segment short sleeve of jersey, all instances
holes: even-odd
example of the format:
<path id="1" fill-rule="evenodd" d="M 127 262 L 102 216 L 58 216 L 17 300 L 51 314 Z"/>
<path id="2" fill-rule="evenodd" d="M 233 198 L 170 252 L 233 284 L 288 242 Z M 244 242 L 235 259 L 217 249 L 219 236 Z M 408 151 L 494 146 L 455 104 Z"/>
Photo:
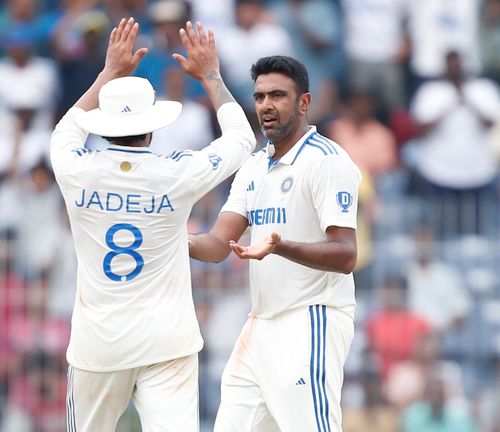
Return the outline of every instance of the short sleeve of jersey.
<path id="1" fill-rule="evenodd" d="M 313 204 L 317 212 L 322 230 L 325 231 L 330 226 L 346 227 L 356 229 L 358 196 L 358 191 L 361 178 L 360 172 L 356 165 L 349 159 L 340 155 L 330 155 L 322 159 L 316 171 L 312 170 L 311 175 L 312 176 L 310 185 Z"/>
<path id="2" fill-rule="evenodd" d="M 247 218 L 247 208 L 246 191 L 248 184 L 251 179 L 250 175 L 255 161 L 256 156 L 251 156 L 236 174 L 232 184 L 229 196 L 226 202 L 222 207 L 220 212 L 231 212 L 239 214 Z"/>

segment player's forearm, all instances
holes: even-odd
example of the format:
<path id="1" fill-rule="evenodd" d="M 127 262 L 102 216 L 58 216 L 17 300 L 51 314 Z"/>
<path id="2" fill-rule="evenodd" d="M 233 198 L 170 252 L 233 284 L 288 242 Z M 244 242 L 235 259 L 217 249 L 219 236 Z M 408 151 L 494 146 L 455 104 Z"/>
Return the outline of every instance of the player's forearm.
<path id="1" fill-rule="evenodd" d="M 118 76 L 107 70 L 103 70 L 98 76 L 94 82 L 91 86 L 78 100 L 73 107 L 77 107 L 87 111 L 97 108 L 99 103 L 98 98 L 99 92 L 102 86 L 111 80 L 118 77 Z"/>
<path id="2" fill-rule="evenodd" d="M 224 104 L 228 102 L 236 102 L 234 98 L 230 92 L 227 88 L 218 70 L 214 69 L 208 72 L 203 78 L 200 82 L 204 88 L 213 106 L 216 111 Z"/>
<path id="3" fill-rule="evenodd" d="M 214 263 L 218 263 L 227 258 L 231 250 L 227 241 L 223 240 L 216 236 L 210 233 L 201 233 L 199 234 L 189 234 L 189 252 L 191 257 L 200 261 Z"/>
<path id="4" fill-rule="evenodd" d="M 356 263 L 357 252 L 356 245 L 349 242 L 344 243 L 331 241 L 316 243 L 304 243 L 281 239 L 278 243 L 273 253 L 295 262 L 314 269 L 348 274 L 352 272 Z"/>

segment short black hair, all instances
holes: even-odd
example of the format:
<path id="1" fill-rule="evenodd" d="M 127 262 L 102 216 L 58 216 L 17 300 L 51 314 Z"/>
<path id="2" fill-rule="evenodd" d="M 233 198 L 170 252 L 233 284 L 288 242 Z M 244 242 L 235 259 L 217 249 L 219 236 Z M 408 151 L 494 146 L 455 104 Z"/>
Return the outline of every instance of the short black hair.
<path id="1" fill-rule="evenodd" d="M 140 135 L 133 136 L 117 137 L 103 137 L 105 136 L 101 137 L 106 140 L 112 144 L 123 145 L 128 146 L 132 144 L 137 141 L 143 140 L 146 138 L 147 134 L 142 134 Z"/>
<path id="2" fill-rule="evenodd" d="M 256 81 L 257 77 L 264 74 L 277 73 L 283 74 L 291 78 L 294 82 L 299 95 L 309 92 L 309 78 L 308 73 L 304 65 L 292 57 L 275 55 L 277 56 L 273 56 L 260 58 L 251 68 L 251 76 L 254 82 Z"/>

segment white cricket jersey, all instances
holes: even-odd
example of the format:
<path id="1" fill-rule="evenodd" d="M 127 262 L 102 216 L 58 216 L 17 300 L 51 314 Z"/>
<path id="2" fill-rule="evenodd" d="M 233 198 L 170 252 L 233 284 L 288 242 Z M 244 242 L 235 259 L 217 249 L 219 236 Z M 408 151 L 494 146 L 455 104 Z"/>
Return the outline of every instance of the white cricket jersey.
<path id="1" fill-rule="evenodd" d="M 192 298 L 186 222 L 194 203 L 210 190 L 237 170 L 255 147 L 255 138 L 242 109 L 235 103 L 226 103 L 217 113 L 223 135 L 201 151 L 175 152 L 168 157 L 155 155 L 145 147 L 137 148 L 112 145 L 105 151 L 90 151 L 83 147 L 88 134 L 76 124 L 75 118 L 83 110 L 71 108 L 54 129 L 51 144 L 51 158 L 56 178 L 66 202 L 78 260 L 77 289 L 72 321 L 71 338 L 67 353 L 68 362 L 74 367 L 91 371 L 113 371 L 148 365 L 198 352 L 203 346 Z"/>
<path id="2" fill-rule="evenodd" d="M 231 193 L 221 212 L 228 211 L 237 213 L 247 218 L 251 231 L 252 244 L 260 241 L 273 232 L 280 234 L 283 239 L 309 243 L 326 241 L 326 228 L 332 226 L 356 228 L 358 189 L 361 178 L 360 171 L 339 145 L 317 133 L 315 127 L 311 127 L 307 133 L 277 162 L 270 159 L 266 148 L 256 153 L 245 162 L 237 174 L 231 188 Z M 343 308 L 353 316 L 355 303 L 353 276 L 313 269 L 271 253 L 260 261 L 250 259 L 250 283 L 252 299 L 251 315 L 263 318 L 271 318 L 284 311 L 297 307 L 318 304 Z"/>

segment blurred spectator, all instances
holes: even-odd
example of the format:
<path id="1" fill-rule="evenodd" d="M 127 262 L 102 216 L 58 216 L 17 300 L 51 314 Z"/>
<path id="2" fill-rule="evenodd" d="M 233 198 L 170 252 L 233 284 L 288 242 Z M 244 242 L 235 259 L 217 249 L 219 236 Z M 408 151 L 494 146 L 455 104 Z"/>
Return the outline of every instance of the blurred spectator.
<path id="1" fill-rule="evenodd" d="M 374 180 L 368 173 L 362 171 L 362 180 L 359 187 L 358 206 L 358 216 L 356 233 L 357 249 L 357 259 L 354 273 L 354 277 L 356 284 L 357 297 L 372 286 L 373 282 L 372 274 L 373 246 L 373 237 L 372 228 L 377 209 L 377 199 Z"/>
<path id="2" fill-rule="evenodd" d="M 441 352 L 440 351 L 439 339 L 436 333 L 430 333 L 421 337 L 416 343 L 414 354 L 410 359 L 399 363 L 392 368 L 388 375 L 384 388 L 384 393 L 391 404 L 399 410 L 404 410 L 424 397 L 426 383 L 431 379 L 434 372 L 439 369 L 446 386 L 446 390 L 450 399 L 462 403 L 464 399 L 464 392 L 462 376 L 459 365 L 453 362 L 440 359 Z"/>
<path id="3" fill-rule="evenodd" d="M 85 55 L 86 45 L 92 43 L 97 55 L 104 55 L 103 48 L 99 46 L 93 41 L 85 40 L 100 35 L 102 40 L 103 33 L 107 31 L 110 22 L 106 15 L 102 12 L 92 9 L 93 3 L 87 2 L 84 7 L 80 2 L 81 9 L 76 7 L 79 3 L 75 2 L 71 8 L 67 9 L 54 29 L 50 41 L 52 49 L 51 55 L 60 63 L 63 63 L 78 59 Z M 94 33 L 93 35 L 85 33 Z"/>
<path id="4" fill-rule="evenodd" d="M 5 0 L 5 7 L 0 8 L 0 39 L 3 40 L 11 29 L 20 25 L 24 25 L 34 29 L 34 25 L 37 8 L 37 0 Z M 5 47 L 0 47 L 0 53 L 2 53 Z"/>
<path id="5" fill-rule="evenodd" d="M 59 222 L 57 234 L 57 243 L 53 252 L 50 254 L 52 259 L 48 267 L 47 276 L 46 311 L 49 318 L 69 323 L 71 316 L 75 298 L 77 265 L 76 256 L 68 219 L 65 208 L 61 206 Z"/>
<path id="6" fill-rule="evenodd" d="M 15 174 L 27 174 L 34 165 L 41 160 L 49 161 L 49 146 L 51 129 L 43 125 L 36 125 L 36 118 L 37 114 L 42 108 L 40 100 L 36 100 L 36 95 L 32 100 L 25 101 L 17 100 L 23 105 L 9 106 L 8 114 L 11 121 L 7 125 L 0 137 L 0 146 L 3 150 L 0 154 L 0 173 Z"/>
<path id="7" fill-rule="evenodd" d="M 62 41 L 66 36 L 64 32 L 59 32 L 56 41 L 56 56 L 60 64 L 61 86 L 61 98 L 58 108 L 57 119 L 68 110 L 93 82 L 93 77 L 97 76 L 104 66 L 105 52 L 107 41 L 108 29 L 110 22 L 106 15 L 102 12 L 94 10 L 79 15 L 72 24 L 71 31 L 78 33 L 79 40 L 71 51 L 67 51 Z"/>
<path id="8" fill-rule="evenodd" d="M 387 403 L 382 393 L 382 387 L 380 378 L 375 372 L 364 372 L 361 377 L 363 392 L 363 405 L 357 409 L 344 409 L 343 420 L 342 424 L 344 432 L 400 432 L 399 422 L 396 411 Z"/>
<path id="9" fill-rule="evenodd" d="M 348 97 L 345 114 L 338 119 L 331 122 L 327 136 L 340 144 L 347 152 L 352 159 L 362 171 L 367 173 L 376 182 L 380 175 L 396 169 L 398 165 L 398 158 L 395 138 L 392 132 L 375 118 L 373 100 L 369 93 L 353 92 Z"/>
<path id="10" fill-rule="evenodd" d="M 1 430 L 5 432 L 34 431 L 39 432 L 64 432 L 66 428 L 65 406 L 66 382 L 65 370 L 60 359 L 42 351 L 35 351 L 27 357 L 25 365 L 25 374 L 19 376 L 13 381 L 5 418 Z"/>
<path id="11" fill-rule="evenodd" d="M 273 14 L 283 28 L 287 31 L 290 36 L 294 52 L 294 57 L 307 66 L 310 78 L 310 89 L 314 102 L 312 109 L 308 111 L 308 118 L 314 124 L 323 116 L 330 106 L 328 99 L 331 95 L 330 86 L 344 88 L 346 76 L 346 61 L 344 43 L 344 35 L 341 10 L 337 3 L 329 0 L 293 0 L 285 2 L 278 2 L 273 9 Z"/>
<path id="12" fill-rule="evenodd" d="M 179 151 L 187 149 L 196 150 L 200 150 L 205 147 L 207 142 L 211 142 L 214 138 L 211 119 L 211 111 L 203 105 L 196 101 L 188 98 L 186 94 L 186 75 L 181 68 L 169 68 L 165 73 L 165 83 L 166 93 L 164 96 L 160 95 L 160 99 L 180 101 L 183 105 L 181 114 L 175 122 L 155 132 L 150 146 L 150 150 L 155 153 L 163 155 L 169 155 L 174 151 Z"/>
<path id="13" fill-rule="evenodd" d="M 100 0 L 59 0 L 55 6 L 39 16 L 36 23 L 37 33 L 42 54 L 56 57 L 58 52 L 65 52 L 64 56 L 68 55 L 79 48 L 81 37 L 78 28 L 73 28 L 73 24 L 78 20 L 81 15 L 94 8 Z"/>
<path id="14" fill-rule="evenodd" d="M 191 18 L 191 11 L 188 3 L 181 0 L 161 0 L 151 4 L 148 9 L 148 16 L 152 23 L 150 47 L 148 54 L 146 55 L 134 73 L 134 75 L 148 79 L 159 94 L 166 94 L 167 90 L 165 87 L 166 82 L 165 77 L 169 69 L 173 68 L 177 69 L 179 65 L 172 57 L 173 53 L 185 54 L 180 38 L 179 33 L 180 28 L 184 26 L 187 20 Z M 200 84 L 188 76 L 186 79 L 186 96 L 190 99 L 205 99 L 205 94 Z"/>
<path id="15" fill-rule="evenodd" d="M 403 62 L 408 56 L 408 47 L 405 34 L 408 0 L 342 0 L 345 13 L 345 25 L 346 47 L 349 60 L 348 75 L 350 88 L 357 92 L 371 93 L 375 95 L 375 106 L 377 114 L 383 115 L 388 113 L 394 109 L 405 105 Z"/>
<path id="16" fill-rule="evenodd" d="M 408 301 L 409 307 L 413 312 L 422 316 L 439 332 L 445 332 L 459 326 L 467 316 L 472 307 L 472 299 L 458 270 L 442 261 L 437 257 L 437 242 L 430 229 L 424 226 L 420 226 L 415 233 L 417 249 L 417 258 L 411 264 L 407 272 L 408 282 Z"/>
<path id="17" fill-rule="evenodd" d="M 419 339 L 431 331 L 429 323 L 422 317 L 408 310 L 407 303 L 407 281 L 400 277 L 389 276 L 383 281 L 381 292 L 383 305 L 381 310 L 374 313 L 366 322 L 366 332 L 369 344 L 378 363 L 381 376 L 384 382 L 394 365 L 406 360 L 413 356 L 416 344 Z"/>
<path id="18" fill-rule="evenodd" d="M 479 37 L 482 72 L 485 76 L 494 80 L 500 85 L 500 58 L 498 54 L 500 51 L 500 0 L 485 0 L 483 5 L 480 24 L 480 39 Z"/>
<path id="19" fill-rule="evenodd" d="M 500 118 L 500 97 L 498 89 L 492 81 L 468 76 L 463 69 L 460 55 L 456 52 L 450 52 L 446 57 L 446 75 L 440 80 L 423 84 L 412 102 L 412 113 L 422 132 L 414 159 L 409 161 L 409 165 L 414 167 L 417 175 L 413 183 L 413 192 L 426 199 L 432 222 L 437 224 L 438 235 L 443 232 L 454 234 L 458 233 L 477 232 L 480 227 L 484 230 L 490 229 L 495 209 L 484 205 L 496 203 L 494 184 L 497 174 L 497 169 L 493 153 L 488 140 L 487 130 Z"/>
<path id="20" fill-rule="evenodd" d="M 16 264 L 19 272 L 30 281 L 37 281 L 46 282 L 47 273 L 53 260 L 53 255 L 56 250 L 59 239 L 60 226 L 63 220 L 61 214 L 62 197 L 55 181 L 52 171 L 45 161 L 41 161 L 31 168 L 29 177 L 20 182 L 18 192 L 22 199 L 23 212 L 19 221 L 17 238 L 16 242 L 17 256 Z"/>
<path id="21" fill-rule="evenodd" d="M 103 10 L 111 22 L 113 26 L 117 25 L 122 18 L 134 17 L 135 21 L 139 23 L 142 34 L 148 34 L 151 30 L 151 18 L 148 12 L 148 5 L 159 1 L 156 0 L 152 1 L 144 0 L 97 0 Z M 97 1 L 95 0 L 78 0 L 81 1 Z M 138 41 L 139 46 L 141 46 Z"/>
<path id="22" fill-rule="evenodd" d="M 0 431 L 8 394 L 9 380 L 16 374 L 19 368 L 19 355 L 15 350 L 12 341 L 11 323 L 17 320 L 19 316 L 25 314 L 25 310 L 23 306 L 26 295 L 26 286 L 20 278 L 13 271 L 12 261 L 14 252 L 12 232 L 3 231 L 0 237 Z"/>
<path id="23" fill-rule="evenodd" d="M 4 111 L 10 107 L 31 107 L 35 105 L 40 108 L 37 112 L 36 123 L 51 129 L 53 125 L 55 104 L 58 94 L 58 86 L 57 65 L 50 59 L 35 56 L 33 52 L 34 34 L 31 28 L 24 26 L 18 26 L 10 30 L 3 41 L 7 53 L 6 57 L 0 59 L 0 113 L 3 117 L 0 122 L 3 131 L 9 121 Z"/>
<path id="24" fill-rule="evenodd" d="M 426 383 L 426 389 L 424 398 L 412 405 L 404 412 L 402 421 L 403 425 L 403 432 L 473 432 L 477 431 L 473 418 L 464 407 L 456 406 L 450 402 L 449 396 L 447 393 L 446 384 L 441 375 L 441 371 L 437 369 Z"/>
<path id="25" fill-rule="evenodd" d="M 420 84 L 428 80 L 441 77 L 446 72 L 445 55 L 451 51 L 455 51 L 461 55 L 464 60 L 464 69 L 469 73 L 477 73 L 479 68 L 478 30 L 479 10 L 481 0 L 420 0 L 408 2 L 409 12 L 409 33 L 411 44 L 411 52 L 410 67 L 413 77 L 412 89 L 416 90 Z"/>
<path id="26" fill-rule="evenodd" d="M 293 51 L 291 39 L 287 32 L 280 26 L 274 23 L 269 12 L 265 7 L 263 0 L 236 0 L 235 19 L 237 25 L 228 27 L 221 33 L 216 42 L 227 84 L 234 96 L 248 112 L 254 113 L 253 83 L 250 77 L 250 68 L 259 58 L 274 55 L 291 55 Z"/>
<path id="27" fill-rule="evenodd" d="M 192 14 L 195 20 L 198 20 L 208 27 L 214 29 L 216 34 L 221 34 L 225 27 L 234 25 L 234 7 L 236 0 L 212 0 L 208 1 L 204 0 L 188 0 L 192 8 Z"/>
<path id="28" fill-rule="evenodd" d="M 494 362 L 495 377 L 481 389 L 480 388 L 478 406 L 478 417 L 480 425 L 480 432 L 500 432 L 500 409 L 499 411 L 500 403 L 500 358 L 497 357 Z"/>

